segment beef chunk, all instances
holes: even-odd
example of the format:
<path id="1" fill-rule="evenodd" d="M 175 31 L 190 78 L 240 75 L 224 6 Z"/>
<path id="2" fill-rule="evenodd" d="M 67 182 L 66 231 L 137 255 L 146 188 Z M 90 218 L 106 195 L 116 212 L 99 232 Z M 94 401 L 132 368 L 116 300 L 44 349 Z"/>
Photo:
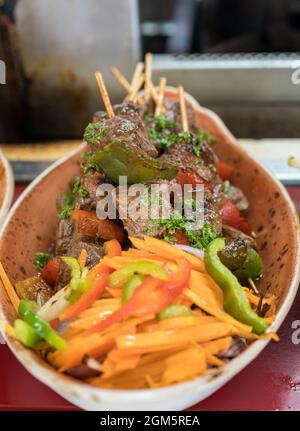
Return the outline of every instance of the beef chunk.
<path id="1" fill-rule="evenodd" d="M 166 108 L 165 115 L 166 117 L 171 120 L 175 122 L 175 127 L 174 131 L 178 133 L 183 131 L 182 130 L 182 123 L 180 106 L 179 102 L 167 101 L 165 101 L 165 110 Z M 195 118 L 193 109 L 189 103 L 186 103 L 187 110 L 187 114 L 189 129 L 192 130 L 195 123 Z"/>
<path id="2" fill-rule="evenodd" d="M 56 250 L 55 250 L 57 255 L 65 255 L 73 235 L 74 230 L 73 228 L 73 224 L 70 220 L 66 219 L 62 219 L 58 223 L 56 234 Z"/>
<path id="3" fill-rule="evenodd" d="M 78 209 L 90 211 L 96 211 L 97 201 L 96 192 L 99 185 L 105 181 L 105 177 L 104 174 L 97 172 L 89 172 L 83 175 L 80 180 L 80 184 L 81 188 L 87 192 L 87 196 L 85 197 L 77 194 L 74 207 Z"/>
<path id="4" fill-rule="evenodd" d="M 236 239 L 243 239 L 249 247 L 257 248 L 256 247 L 256 242 L 254 238 L 245 234 L 239 230 L 234 228 L 227 225 L 223 225 L 223 235 L 226 237 Z"/>
<path id="5" fill-rule="evenodd" d="M 153 157 L 158 157 L 158 151 L 149 139 L 145 125 L 141 117 L 133 106 L 120 105 L 119 110 L 122 115 L 117 115 L 112 118 L 108 118 L 106 117 L 100 120 L 98 130 L 97 127 L 98 122 L 94 124 L 94 128 L 95 132 L 92 133 L 92 140 L 86 134 L 86 138 L 91 152 L 96 152 L 100 150 L 115 139 L 119 139 L 129 141 L 134 146 L 144 151 L 149 155 Z M 98 117 L 94 115 L 94 119 Z"/>
<path id="6" fill-rule="evenodd" d="M 203 179 L 208 182 L 213 182 L 214 174 L 210 167 L 204 164 L 201 158 L 198 157 L 193 153 L 191 145 L 184 140 L 181 141 L 170 146 L 166 151 L 161 157 L 161 159 L 171 163 L 175 164 L 179 167 L 185 169 L 190 169 L 197 173 Z"/>
<path id="7" fill-rule="evenodd" d="M 71 277 L 71 271 L 68 265 L 61 259 L 60 260 L 59 272 L 58 277 L 55 283 L 55 290 L 57 291 L 61 289 L 67 285 L 70 281 Z"/>
<path id="8" fill-rule="evenodd" d="M 248 208 L 249 204 L 248 200 L 244 194 L 241 189 L 232 185 L 231 184 L 228 192 L 226 196 L 239 210 L 245 210 Z"/>
<path id="9" fill-rule="evenodd" d="M 69 244 L 65 254 L 72 257 L 78 258 L 82 249 L 86 249 L 88 256 L 86 264 L 88 266 L 93 266 L 97 264 L 103 256 L 103 249 L 102 245 L 98 245 L 88 242 L 83 241 L 81 238 L 76 235 L 74 235 Z"/>
<path id="10" fill-rule="evenodd" d="M 76 233 L 73 225 L 72 221 L 68 220 L 60 220 L 58 226 L 57 230 L 56 247 L 56 255 L 64 255 L 73 257 L 78 258 L 82 249 L 86 249 L 88 254 L 87 265 L 95 265 L 103 255 L 103 250 L 101 245 L 97 245 L 90 242 L 92 238 L 87 238 Z M 62 275 L 62 280 L 60 284 L 64 282 L 66 276 L 63 270 Z"/>
<path id="11" fill-rule="evenodd" d="M 154 211 L 154 206 L 157 210 L 151 214 L 155 215 L 154 219 L 162 217 L 163 211 L 173 211 L 173 209 L 170 200 L 162 193 L 158 190 L 153 190 L 153 194 L 146 195 L 146 194 L 141 197 L 136 205 L 137 211 L 143 211 L 146 217 L 134 219 L 128 213 L 126 218 L 122 218 L 124 228 L 127 232 L 129 236 L 143 237 L 145 235 L 160 237 L 165 233 L 165 228 L 162 228 L 151 219 L 150 204 L 152 211 Z M 117 208 L 120 213 L 125 212 L 127 208 L 129 213 L 134 203 L 135 198 L 122 193 L 122 187 L 117 187 Z M 167 181 L 160 181 L 155 184 L 164 188 L 169 195 L 170 183 Z M 148 184 L 147 189 L 150 194 L 151 189 Z"/>

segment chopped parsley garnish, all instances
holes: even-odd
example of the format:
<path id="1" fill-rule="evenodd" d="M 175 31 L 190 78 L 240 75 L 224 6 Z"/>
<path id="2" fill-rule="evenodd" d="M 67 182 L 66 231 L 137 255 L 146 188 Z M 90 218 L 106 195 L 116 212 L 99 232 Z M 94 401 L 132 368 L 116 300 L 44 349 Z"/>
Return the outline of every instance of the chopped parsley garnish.
<path id="1" fill-rule="evenodd" d="M 93 173 L 96 169 L 96 167 L 92 165 L 85 165 L 83 162 L 82 164 L 81 162 L 80 167 L 85 175 L 89 173 Z"/>
<path id="2" fill-rule="evenodd" d="M 188 220 L 184 217 L 178 216 L 174 216 L 167 219 L 153 220 L 153 223 L 160 228 L 166 228 L 166 233 L 163 238 L 166 242 L 175 243 L 175 233 L 180 231 L 185 234 L 189 242 L 190 246 L 201 249 L 205 249 L 209 244 L 213 240 L 217 237 L 215 230 L 212 224 L 206 221 L 204 223 L 201 229 L 201 234 L 197 231 L 190 228 L 190 220 Z"/>
<path id="3" fill-rule="evenodd" d="M 107 134 L 109 130 L 108 129 L 104 127 L 103 123 L 101 121 L 94 123 L 89 123 L 85 130 L 83 138 L 85 141 L 91 144 L 94 144 L 105 137 Z"/>
<path id="4" fill-rule="evenodd" d="M 49 260 L 53 257 L 52 254 L 43 252 L 36 252 L 34 256 L 34 263 L 37 268 L 41 270 L 43 269 Z"/>
<path id="5" fill-rule="evenodd" d="M 230 190 L 231 186 L 230 181 L 226 180 L 225 182 L 224 180 L 223 189 L 224 194 L 228 194 Z"/>
<path id="6" fill-rule="evenodd" d="M 175 128 L 175 122 L 169 119 L 163 115 L 158 115 L 160 116 L 155 117 L 147 113 L 146 120 L 147 122 L 151 122 L 151 127 L 148 127 L 148 132 L 149 136 L 155 143 L 160 149 L 164 150 L 172 143 L 171 139 L 173 135 L 169 132 Z"/>
<path id="7" fill-rule="evenodd" d="M 216 172 L 216 168 L 215 164 L 211 163 L 210 165 L 209 163 L 209 167 L 212 172 Z"/>
<path id="8" fill-rule="evenodd" d="M 201 249 L 205 249 L 210 243 L 212 241 L 217 237 L 215 230 L 211 224 L 212 223 L 206 222 L 205 222 L 202 228 L 202 234 L 201 236 L 197 235 L 195 231 L 191 230 L 187 232 L 186 233 L 188 239 L 191 246 L 197 248 Z"/>
<path id="9" fill-rule="evenodd" d="M 76 177 L 72 184 L 70 186 L 70 191 L 62 193 L 59 202 L 61 209 L 57 216 L 61 219 L 66 219 L 70 217 L 72 211 L 74 206 L 75 200 L 77 194 L 86 199 L 89 195 L 88 191 L 81 187 L 80 178 L 81 177 Z"/>

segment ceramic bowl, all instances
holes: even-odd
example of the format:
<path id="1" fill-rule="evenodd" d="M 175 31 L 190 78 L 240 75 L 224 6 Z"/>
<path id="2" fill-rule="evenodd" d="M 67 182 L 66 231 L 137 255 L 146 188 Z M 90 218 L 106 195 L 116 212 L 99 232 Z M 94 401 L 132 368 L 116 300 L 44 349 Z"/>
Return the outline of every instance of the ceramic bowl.
<path id="1" fill-rule="evenodd" d="M 6 217 L 11 205 L 13 199 L 14 187 L 14 179 L 12 170 L 10 165 L 6 158 L 0 149 L 0 226 L 2 225 Z"/>
<path id="2" fill-rule="evenodd" d="M 191 97 L 187 95 L 187 99 L 193 107 L 198 125 L 207 129 L 217 137 L 215 149 L 220 158 L 235 165 L 233 183 L 242 188 L 250 201 L 249 219 L 257 234 L 258 247 L 266 263 L 266 273 L 261 285 L 261 289 L 267 289 L 276 295 L 279 309 L 276 320 L 271 329 L 276 331 L 284 320 L 291 306 L 297 291 L 299 280 L 299 236 L 298 219 L 291 201 L 283 186 L 268 172 L 241 149 L 235 139 L 216 114 L 202 107 Z M 255 341 L 243 353 L 220 369 L 217 375 L 209 375 L 190 381 L 158 389 L 128 390 L 115 390 L 95 388 L 58 373 L 32 351 L 26 349 L 19 343 L 10 337 L 6 337 L 8 345 L 16 357 L 30 373 L 69 401 L 86 410 L 177 410 L 186 408 L 206 398 L 227 382 L 253 360 L 262 350 L 269 341 Z M 28 188 L 12 209 L 0 233 L 0 259 L 13 283 L 35 273 L 32 257 L 36 251 L 45 250 L 54 239 L 56 220 L 55 200 L 58 194 L 67 188 L 67 184 L 74 175 L 78 174 L 79 164 L 79 155 L 85 146 L 81 146 L 77 150 L 55 163 L 38 177 Z M 2 285 L 0 285 L 1 318 L 11 322 L 15 319 L 15 312 Z M 171 99 L 177 97 L 176 90 L 168 87 L 167 97 Z"/>

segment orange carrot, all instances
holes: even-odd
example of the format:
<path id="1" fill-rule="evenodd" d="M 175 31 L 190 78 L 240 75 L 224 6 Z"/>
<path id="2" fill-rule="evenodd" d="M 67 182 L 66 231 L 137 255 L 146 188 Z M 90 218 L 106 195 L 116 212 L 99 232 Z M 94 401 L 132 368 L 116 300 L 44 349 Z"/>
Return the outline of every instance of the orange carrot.
<path id="1" fill-rule="evenodd" d="M 81 271 L 85 266 L 87 258 L 88 255 L 86 250 L 84 249 L 82 249 L 79 256 L 78 260 L 80 267 Z"/>
<path id="2" fill-rule="evenodd" d="M 16 312 L 18 313 L 18 309 L 20 300 L 16 292 L 7 275 L 1 262 L 0 263 L 0 277 L 1 279 L 8 296 Z"/>
<path id="3" fill-rule="evenodd" d="M 109 257 L 121 256 L 122 250 L 120 243 L 116 239 L 112 239 L 112 240 L 105 242 L 103 247 L 104 249 L 104 254 Z"/>

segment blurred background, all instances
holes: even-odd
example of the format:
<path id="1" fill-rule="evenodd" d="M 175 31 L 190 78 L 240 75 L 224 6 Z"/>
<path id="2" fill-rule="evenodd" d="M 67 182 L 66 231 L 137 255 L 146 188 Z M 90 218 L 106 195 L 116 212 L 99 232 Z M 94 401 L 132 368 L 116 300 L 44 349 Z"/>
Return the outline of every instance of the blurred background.
<path id="1" fill-rule="evenodd" d="M 154 83 L 163 75 L 167 77 L 169 86 L 181 84 L 202 104 L 216 111 L 231 130 L 254 155 L 264 161 L 283 181 L 299 181 L 297 170 L 287 169 L 281 158 L 299 152 L 300 122 L 300 79 L 293 79 L 292 74 L 300 68 L 300 0 L 89 0 L 84 2 L 80 0 L 0 0 L 0 59 L 6 62 L 6 85 L 0 85 L 0 142 L 11 160 L 18 178 L 32 179 L 37 171 L 62 154 L 81 137 L 85 126 L 95 110 L 102 107 L 93 72 L 98 69 L 103 72 L 113 102 L 119 101 L 126 95 L 110 73 L 111 66 L 117 66 L 129 80 L 136 63 L 147 51 L 154 53 Z M 31 164 L 37 160 L 41 165 Z"/>

